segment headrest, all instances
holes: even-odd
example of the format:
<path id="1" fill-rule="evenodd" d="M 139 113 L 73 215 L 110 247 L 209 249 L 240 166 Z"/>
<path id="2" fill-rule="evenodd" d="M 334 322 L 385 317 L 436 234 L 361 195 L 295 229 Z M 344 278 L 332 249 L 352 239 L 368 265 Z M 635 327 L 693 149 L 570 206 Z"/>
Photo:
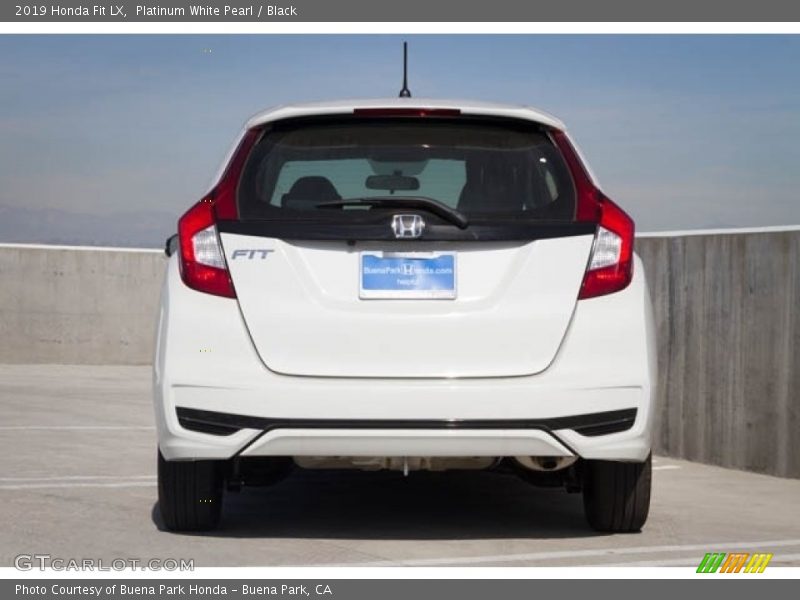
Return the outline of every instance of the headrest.
<path id="1" fill-rule="evenodd" d="M 300 178 L 293 184 L 288 193 L 284 194 L 281 200 L 281 206 L 285 208 L 306 210 L 315 208 L 317 204 L 342 200 L 340 195 L 331 181 L 325 177 L 319 176 L 307 176 Z"/>

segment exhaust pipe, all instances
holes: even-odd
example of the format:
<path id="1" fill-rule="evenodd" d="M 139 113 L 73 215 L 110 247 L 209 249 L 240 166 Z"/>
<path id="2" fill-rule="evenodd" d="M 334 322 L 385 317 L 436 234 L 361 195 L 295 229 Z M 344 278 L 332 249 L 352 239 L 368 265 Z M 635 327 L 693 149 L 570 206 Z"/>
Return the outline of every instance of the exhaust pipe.
<path id="1" fill-rule="evenodd" d="M 577 457 L 573 456 L 537 456 L 533 457 L 529 456 L 518 456 L 513 459 L 520 465 L 530 470 L 544 472 L 550 472 L 564 469 L 572 465 L 577 461 Z"/>

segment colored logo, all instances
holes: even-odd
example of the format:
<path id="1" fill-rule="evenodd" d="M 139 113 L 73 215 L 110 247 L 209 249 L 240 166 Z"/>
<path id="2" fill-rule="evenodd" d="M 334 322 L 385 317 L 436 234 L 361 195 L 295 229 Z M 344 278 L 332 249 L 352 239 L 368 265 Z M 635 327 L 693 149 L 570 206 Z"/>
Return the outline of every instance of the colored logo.
<path id="1" fill-rule="evenodd" d="M 699 565 L 696 572 L 699 573 L 763 573 L 773 556 L 771 553 L 756 553 L 752 554 L 746 553 L 706 553 Z"/>

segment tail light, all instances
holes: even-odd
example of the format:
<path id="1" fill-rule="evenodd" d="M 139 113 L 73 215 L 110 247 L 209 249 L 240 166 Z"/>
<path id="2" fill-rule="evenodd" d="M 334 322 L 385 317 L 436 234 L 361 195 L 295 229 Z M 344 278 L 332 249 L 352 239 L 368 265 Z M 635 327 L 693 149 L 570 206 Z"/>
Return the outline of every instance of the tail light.
<path id="1" fill-rule="evenodd" d="M 185 284 L 192 289 L 219 296 L 235 299 L 236 295 L 224 255 L 216 225 L 217 219 L 237 219 L 238 213 L 235 198 L 236 188 L 245 160 L 259 135 L 260 130 L 254 129 L 246 132 L 234 153 L 226 170 L 219 182 L 209 195 L 190 208 L 178 221 L 178 232 L 180 252 L 179 261 L 181 276 Z"/>
<path id="2" fill-rule="evenodd" d="M 604 295 L 619 291 L 627 287 L 632 280 L 633 270 L 634 222 L 622 209 L 598 190 L 565 133 L 561 131 L 554 131 L 552 135 L 555 142 L 564 156 L 574 179 L 577 198 L 576 221 L 590 221 L 598 223 L 589 261 L 579 294 L 579 299 L 586 299 Z"/>
<path id="3" fill-rule="evenodd" d="M 609 199 L 601 195 L 599 200 L 601 215 L 594 241 L 588 266 L 580 289 L 579 300 L 608 294 L 622 290 L 630 284 L 633 274 L 633 257 L 634 223 L 625 212 Z"/>
<path id="4" fill-rule="evenodd" d="M 353 110 L 353 115 L 369 117 L 456 117 L 461 115 L 461 109 L 437 108 L 357 108 Z"/>
<path id="5" fill-rule="evenodd" d="M 179 219 L 178 226 L 180 253 L 180 269 L 182 278 L 185 284 L 193 289 L 210 294 L 232 298 L 236 297 L 217 231 L 212 199 L 206 198 L 196 204 Z"/>

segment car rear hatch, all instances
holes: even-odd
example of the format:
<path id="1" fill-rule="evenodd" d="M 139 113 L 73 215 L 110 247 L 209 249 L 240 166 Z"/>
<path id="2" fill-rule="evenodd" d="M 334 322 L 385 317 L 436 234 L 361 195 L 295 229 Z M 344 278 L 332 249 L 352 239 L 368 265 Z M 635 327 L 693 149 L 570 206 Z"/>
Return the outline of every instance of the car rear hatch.
<path id="1" fill-rule="evenodd" d="M 455 114 L 383 114 L 371 113 L 279 121 L 252 133 L 236 189 L 236 211 L 216 223 L 235 294 L 256 351 L 269 369 L 286 375 L 311 376 L 405 378 L 491 377 L 528 375 L 543 372 L 554 359 L 567 332 L 591 253 L 597 221 L 576 219 L 577 191 L 568 163 L 549 129 L 529 120 L 467 117 Z"/>

